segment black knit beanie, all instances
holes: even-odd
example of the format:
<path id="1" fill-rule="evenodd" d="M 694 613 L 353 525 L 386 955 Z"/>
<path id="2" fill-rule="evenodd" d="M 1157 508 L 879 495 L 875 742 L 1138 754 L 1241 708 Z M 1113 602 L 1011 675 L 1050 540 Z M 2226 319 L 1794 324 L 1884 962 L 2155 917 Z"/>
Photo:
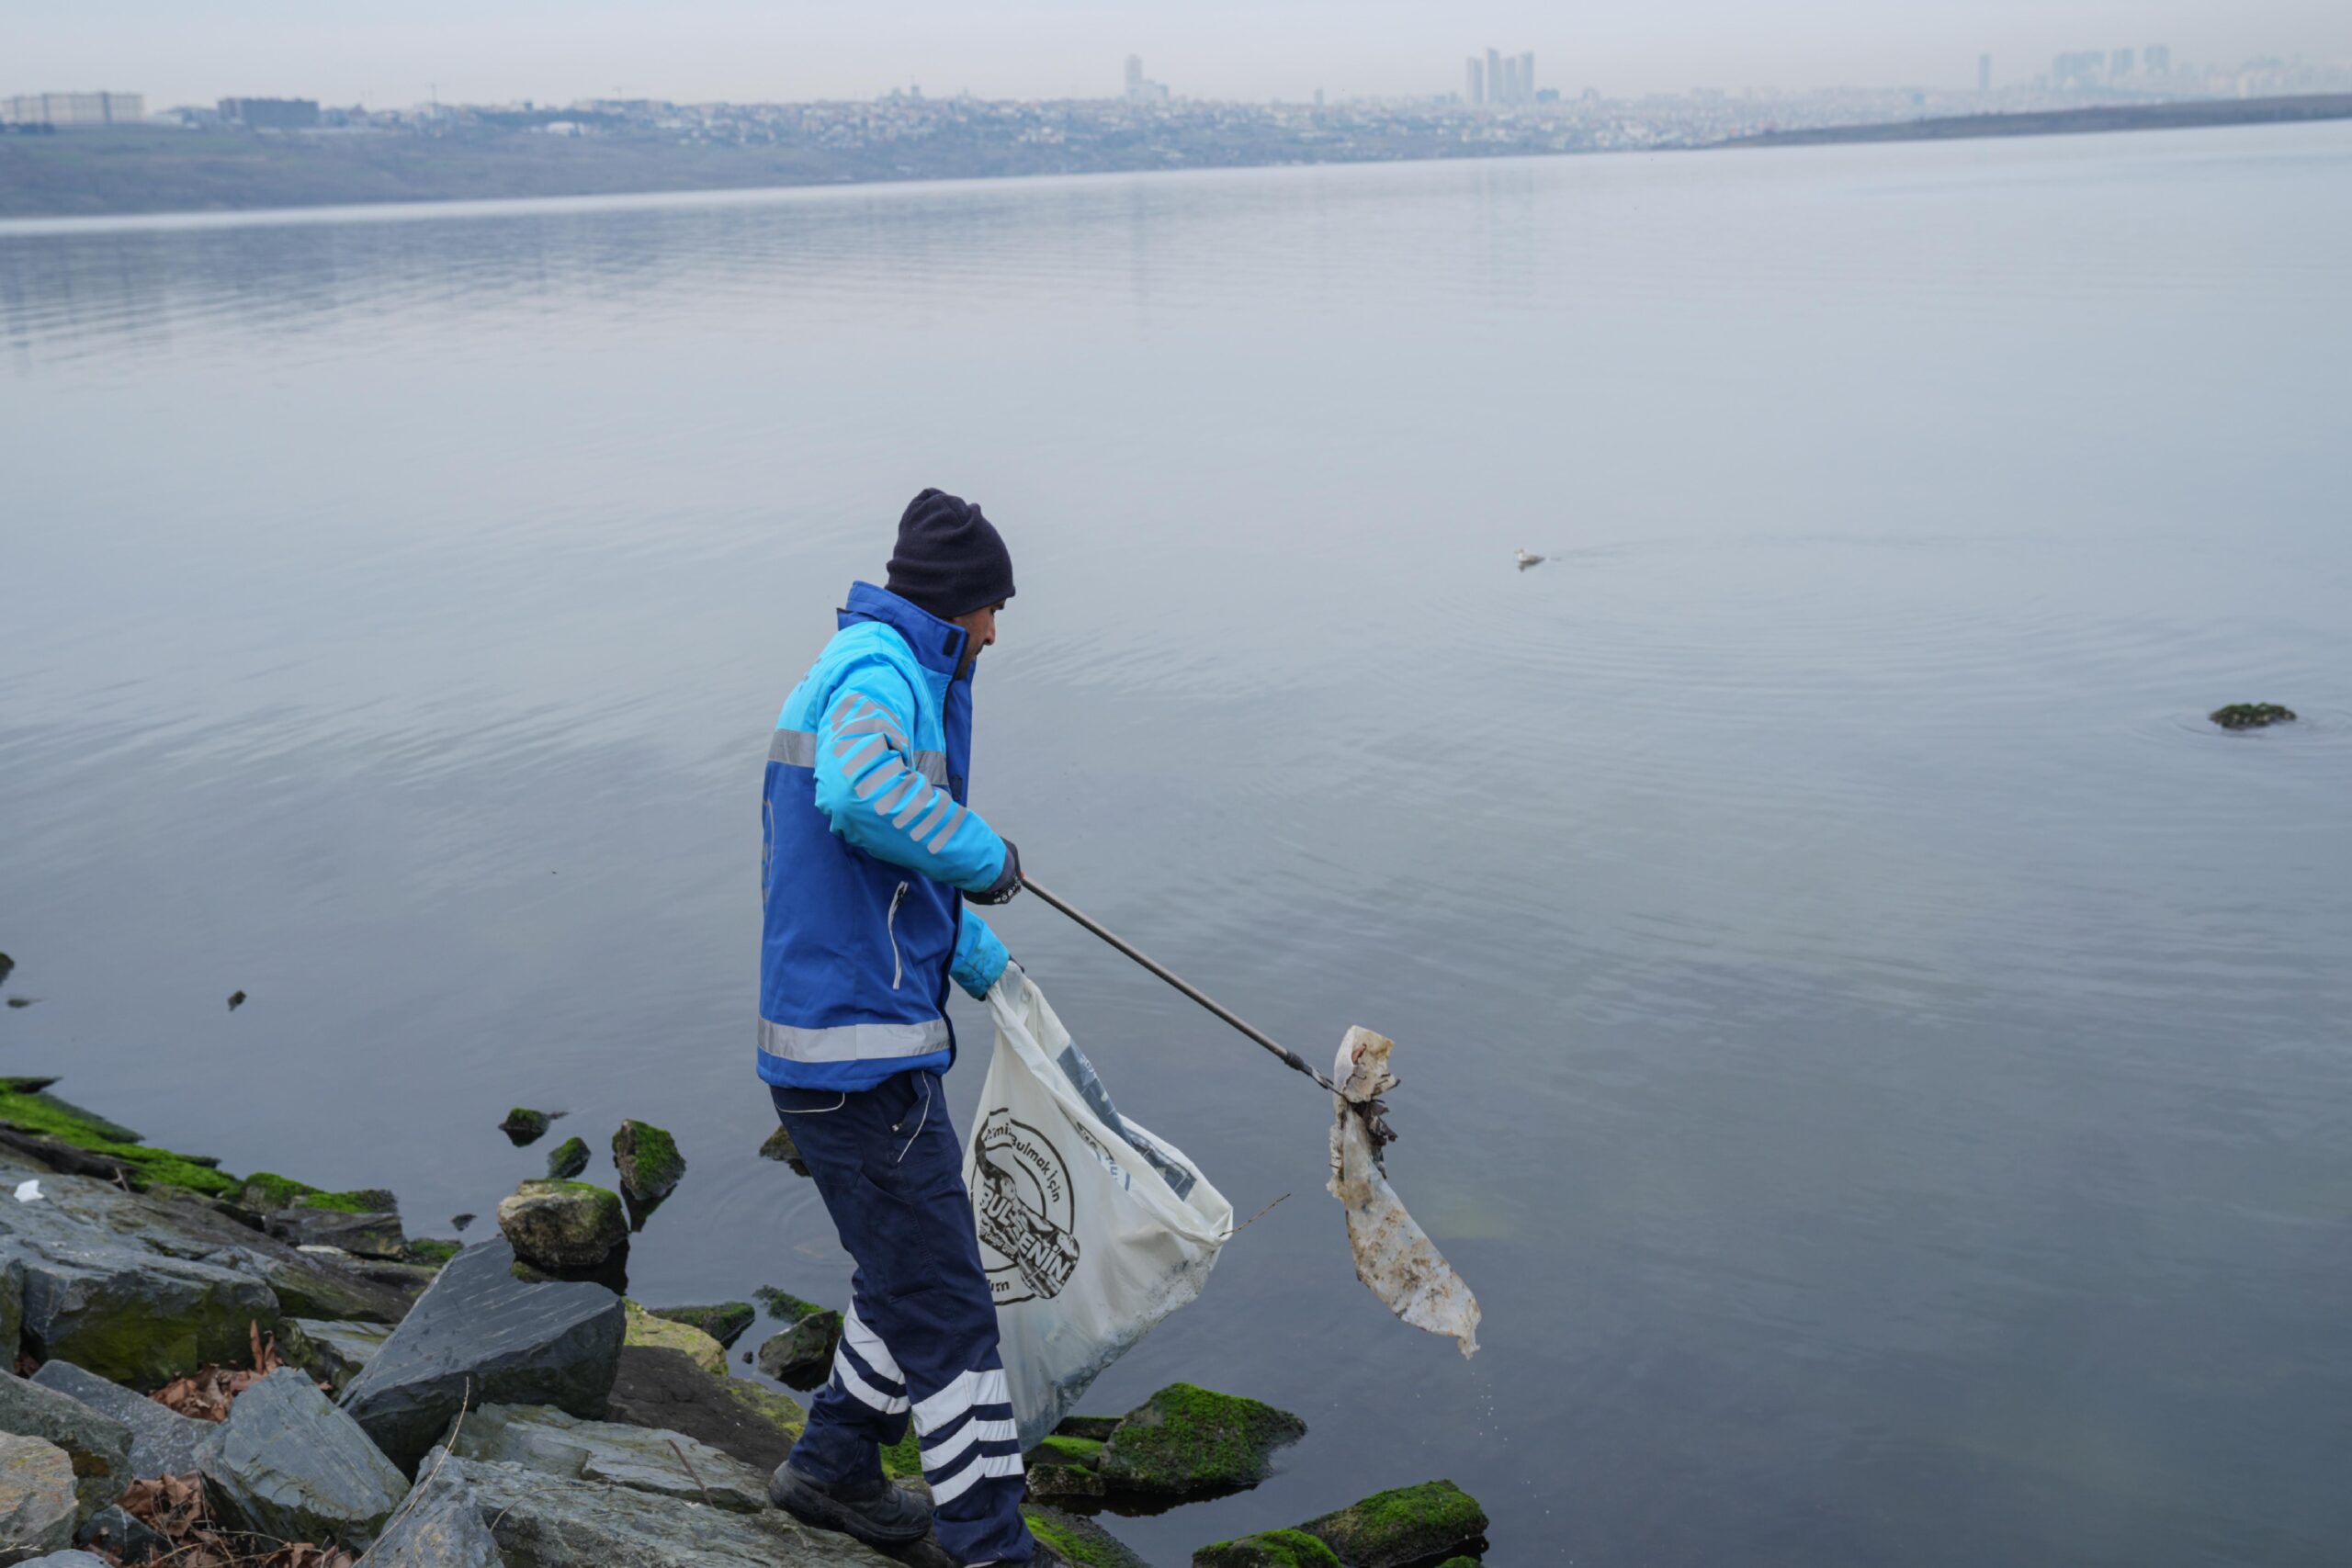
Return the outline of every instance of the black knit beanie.
<path id="1" fill-rule="evenodd" d="M 945 620 L 1011 599 L 1015 592 L 1010 557 L 1002 538 L 978 505 L 929 487 L 910 501 L 899 522 L 896 545 L 888 567 L 887 589 L 933 615 Z"/>

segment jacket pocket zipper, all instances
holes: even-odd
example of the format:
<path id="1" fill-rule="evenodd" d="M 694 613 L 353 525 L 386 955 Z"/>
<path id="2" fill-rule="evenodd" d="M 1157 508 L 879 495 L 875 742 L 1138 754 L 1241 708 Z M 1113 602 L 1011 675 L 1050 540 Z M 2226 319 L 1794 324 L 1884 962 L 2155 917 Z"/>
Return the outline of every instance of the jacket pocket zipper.
<path id="1" fill-rule="evenodd" d="M 886 931 L 893 950 L 894 971 L 891 989 L 895 991 L 900 988 L 903 976 L 903 958 L 895 935 L 895 919 L 897 911 L 910 887 L 910 883 L 901 882 L 893 894 L 886 920 Z"/>

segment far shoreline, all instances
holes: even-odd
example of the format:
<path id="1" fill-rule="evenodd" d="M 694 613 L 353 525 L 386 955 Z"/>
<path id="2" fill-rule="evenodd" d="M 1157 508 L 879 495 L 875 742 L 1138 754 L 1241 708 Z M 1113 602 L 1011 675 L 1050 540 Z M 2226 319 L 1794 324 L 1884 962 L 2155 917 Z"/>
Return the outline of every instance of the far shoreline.
<path id="1" fill-rule="evenodd" d="M 126 144 L 151 154 L 150 166 L 170 174 L 179 153 L 202 154 L 174 139 L 188 133 L 149 128 L 114 133 L 64 132 L 44 137 L 0 137 L 0 239 L 148 229 L 497 217 L 523 204 L 549 212 L 771 200 L 799 194 L 854 192 L 874 197 L 912 189 L 980 189 L 1010 183 L 1084 182 L 1144 174 L 1207 176 L 1299 168 L 1353 169 L 1445 164 L 1501 164 L 1582 157 L 1980 140 L 2352 121 L 2352 93 L 2156 104 L 1927 118 L 1763 132 L 1709 142 L 1635 148 L 1477 152 L 1422 157 L 1263 160 L 1170 168 L 1158 164 L 1080 170 L 1045 169 L 865 177 L 807 177 L 739 182 L 699 175 L 735 170 L 663 168 L 663 183 L 491 192 L 303 186 L 266 176 L 287 165 L 287 138 L 260 143 L 280 164 L 266 164 L 247 200 L 232 197 L 197 206 L 144 206 L 125 190 L 89 192 L 79 209 L 37 204 L 42 191 L 10 187 L 10 154 L 29 146 L 49 156 L 99 152 L 90 166 L 100 169 Z M 624 175 L 635 150 L 620 149 L 609 168 L 582 163 L 561 173 L 578 176 Z M 486 170 L 502 156 L 495 143 L 474 146 Z"/>

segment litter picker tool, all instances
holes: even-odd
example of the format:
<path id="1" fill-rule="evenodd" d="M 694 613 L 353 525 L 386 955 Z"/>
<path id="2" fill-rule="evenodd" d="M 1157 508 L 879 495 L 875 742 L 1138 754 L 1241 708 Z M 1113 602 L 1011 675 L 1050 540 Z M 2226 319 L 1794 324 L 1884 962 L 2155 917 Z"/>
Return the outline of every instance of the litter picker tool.
<path id="1" fill-rule="evenodd" d="M 1332 1174 L 1328 1189 L 1342 1202 L 1358 1278 L 1397 1316 L 1413 1326 L 1456 1339 L 1465 1358 L 1476 1350 L 1476 1330 L 1482 1315 L 1475 1296 L 1406 1210 L 1385 1177 L 1384 1149 L 1396 1136 L 1388 1125 L 1383 1096 L 1401 1081 L 1387 1069 L 1394 1041 L 1358 1026 L 1348 1030 L 1329 1076 L 1045 887 L 1023 876 L 1023 887 L 1334 1095 L 1334 1122 L 1329 1138 Z"/>

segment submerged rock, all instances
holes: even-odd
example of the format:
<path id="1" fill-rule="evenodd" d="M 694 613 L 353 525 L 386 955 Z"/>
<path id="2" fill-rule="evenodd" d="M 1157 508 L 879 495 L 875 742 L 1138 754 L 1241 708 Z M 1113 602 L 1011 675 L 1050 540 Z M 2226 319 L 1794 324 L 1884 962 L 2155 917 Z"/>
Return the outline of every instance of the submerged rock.
<path id="1" fill-rule="evenodd" d="M 1052 1507 L 1032 1504 L 1023 1506 L 1022 1512 L 1033 1538 L 1055 1550 L 1076 1568 L 1151 1568 L 1147 1562 L 1093 1520 Z"/>
<path id="2" fill-rule="evenodd" d="M 1351 1568 L 1404 1568 L 1474 1549 L 1481 1550 L 1489 1520 L 1479 1505 L 1451 1480 L 1441 1480 L 1381 1493 L 1299 1527 L 1303 1531 L 1325 1543 Z"/>
<path id="3" fill-rule="evenodd" d="M 551 1404 L 581 1417 L 602 1418 L 626 1330 L 621 1298 L 599 1284 L 571 1281 L 529 1282 L 514 1277 L 514 1253 L 503 1239 L 469 1247 L 448 1265 L 342 1395 L 343 1405 L 394 1462 L 408 1471 L 442 1435 L 463 1403 Z"/>
<path id="4" fill-rule="evenodd" d="M 397 1512 L 361 1562 L 361 1568 L 505 1568 L 504 1560 L 469 1488 L 445 1476 L 435 1476 L 427 1491 Z"/>
<path id="5" fill-rule="evenodd" d="M 759 1151 L 760 1157 L 785 1163 L 798 1176 L 808 1177 L 809 1172 L 797 1149 L 788 1127 L 780 1124 L 763 1142 Z"/>
<path id="6" fill-rule="evenodd" d="M 42 1438 L 0 1432 L 0 1561 L 17 1562 L 67 1547 L 74 1538 L 78 1514 L 74 1462 L 64 1450 Z"/>
<path id="7" fill-rule="evenodd" d="M 636 1427 L 675 1431 L 694 1438 L 766 1474 L 784 1461 L 805 1425 L 806 1413 L 795 1401 L 761 1384 L 711 1374 L 679 1351 L 649 1347 L 624 1347 L 608 1404 L 608 1419 Z"/>
<path id="8" fill-rule="evenodd" d="M 573 1135 L 548 1152 L 547 1173 L 548 1179 L 567 1180 L 577 1177 L 587 1168 L 591 1156 L 590 1150 L 582 1138 Z"/>
<path id="9" fill-rule="evenodd" d="M 628 1241 L 628 1228 L 616 1193 L 587 1183 L 549 1180 L 526 1180 L 498 1206 L 498 1221 L 502 1233 L 520 1260 L 546 1269 L 593 1269 L 604 1263 Z"/>
<path id="10" fill-rule="evenodd" d="M 546 1134 L 554 1119 L 562 1112 L 551 1113 L 516 1106 L 510 1110 L 506 1116 L 498 1125 L 515 1146 L 526 1146 Z"/>
<path id="11" fill-rule="evenodd" d="M 628 1119 L 616 1131 L 611 1147 L 625 1192 L 643 1203 L 657 1204 L 674 1191 L 687 1167 L 670 1133 L 649 1123 Z"/>
<path id="12" fill-rule="evenodd" d="M 1300 1417 L 1251 1399 L 1212 1392 L 1186 1382 L 1164 1388 L 1120 1421 L 1098 1458 L 1097 1472 L 1114 1487 L 1164 1495 L 1252 1485 L 1271 1473 L 1271 1453 L 1304 1436 L 1307 1427 Z"/>
<path id="13" fill-rule="evenodd" d="M 628 1319 L 625 1345 L 658 1347 L 679 1350 L 710 1372 L 723 1373 L 725 1367 L 725 1348 L 700 1329 L 648 1312 L 633 1300 L 624 1302 Z"/>
<path id="14" fill-rule="evenodd" d="M 803 1392 L 818 1387 L 829 1377 L 842 1326 L 842 1315 L 837 1312 L 813 1309 L 790 1327 L 767 1338 L 757 1349 L 757 1364 L 761 1371 Z"/>
<path id="15" fill-rule="evenodd" d="M 2291 710 L 2275 704 L 2259 703 L 2230 705 L 2215 710 L 2208 716 L 2211 722 L 2223 728 L 2232 730 L 2262 728 L 2277 723 L 2294 722 L 2299 716 Z"/>
<path id="16" fill-rule="evenodd" d="M 287 1362 L 306 1371 L 340 1393 L 367 1365 L 393 1332 L 391 1325 L 311 1319 L 289 1319 L 280 1325 L 279 1348 Z"/>
<path id="17" fill-rule="evenodd" d="M 282 1541 L 338 1542 L 355 1547 L 366 1547 L 410 1489 L 407 1478 L 373 1443 L 349 1414 L 330 1404 L 301 1371 L 283 1367 L 244 1391 L 232 1404 L 219 1444 L 201 1466 L 209 1502 L 222 1517 L 243 1529 Z"/>
<path id="18" fill-rule="evenodd" d="M 1261 1532 L 1199 1549 L 1192 1557 L 1193 1568 L 1349 1568 L 1320 1540 L 1295 1529 L 1283 1529 Z"/>
<path id="19" fill-rule="evenodd" d="M 43 1439 L 69 1455 L 78 1503 L 76 1523 L 114 1501 L 134 1478 L 130 1465 L 132 1434 L 129 1426 L 65 1393 L 7 1373 L 0 1373 L 0 1432 Z"/>
<path id="20" fill-rule="evenodd" d="M 70 1398 L 126 1427 L 130 1437 L 125 1480 L 186 1473 L 198 1468 L 201 1455 L 220 1439 L 218 1425 L 183 1416 L 160 1403 L 62 1360 L 51 1360 L 35 1372 L 30 1382 Z"/>
<path id="21" fill-rule="evenodd" d="M 741 1514 L 627 1485 L 568 1480 L 511 1463 L 451 1456 L 440 1464 L 439 1475 L 469 1486 L 511 1568 L 888 1568 L 890 1560 L 839 1534 L 810 1529 L 774 1508 Z"/>
<path id="22" fill-rule="evenodd" d="M 694 1498 L 733 1512 L 754 1513 L 767 1508 L 766 1473 L 684 1433 L 606 1421 L 584 1421 L 551 1408 L 489 1405 L 469 1414 L 449 1446 L 451 1452 L 463 1459 L 501 1461 L 566 1479 L 591 1481 L 684 1498 Z"/>
<path id="23" fill-rule="evenodd" d="M 716 1340 L 723 1349 L 731 1347 L 756 1320 L 757 1309 L 750 1303 L 733 1302 L 707 1306 L 683 1306 L 651 1309 L 652 1315 L 694 1327 Z"/>

